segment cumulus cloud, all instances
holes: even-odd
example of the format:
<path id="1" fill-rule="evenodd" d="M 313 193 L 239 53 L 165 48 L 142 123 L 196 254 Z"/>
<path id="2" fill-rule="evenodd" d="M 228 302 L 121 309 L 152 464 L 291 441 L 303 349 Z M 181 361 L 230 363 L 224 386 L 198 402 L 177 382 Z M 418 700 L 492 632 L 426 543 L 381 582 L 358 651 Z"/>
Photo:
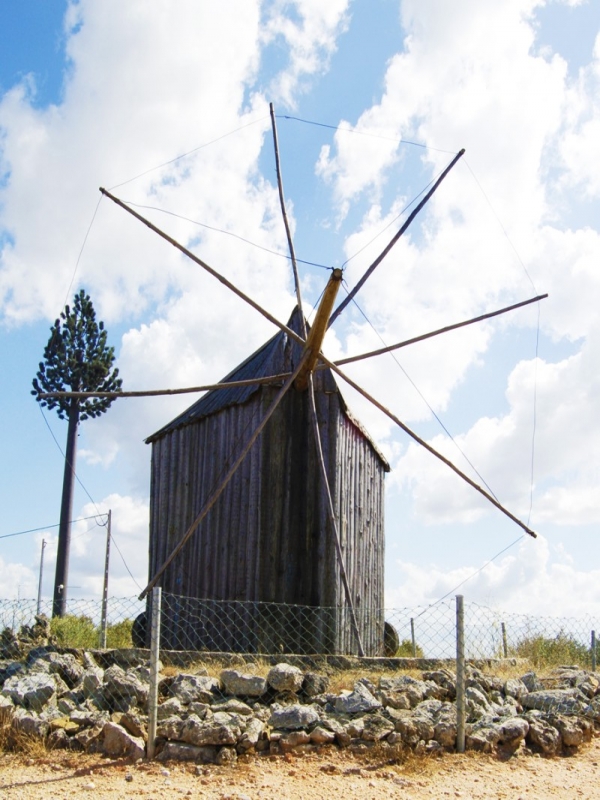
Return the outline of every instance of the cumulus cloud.
<path id="1" fill-rule="evenodd" d="M 475 563 L 449 570 L 438 564 L 416 564 L 399 560 L 393 565 L 398 577 L 397 585 L 388 587 L 385 604 L 389 608 L 414 608 L 428 606 L 449 594 L 448 603 L 453 603 L 455 594 L 463 594 L 471 603 L 516 614 L 561 617 L 580 617 L 584 614 L 597 615 L 600 610 L 600 571 L 578 569 L 563 548 L 552 547 L 544 536 L 532 541 L 526 535 L 518 546 L 482 569 Z"/>

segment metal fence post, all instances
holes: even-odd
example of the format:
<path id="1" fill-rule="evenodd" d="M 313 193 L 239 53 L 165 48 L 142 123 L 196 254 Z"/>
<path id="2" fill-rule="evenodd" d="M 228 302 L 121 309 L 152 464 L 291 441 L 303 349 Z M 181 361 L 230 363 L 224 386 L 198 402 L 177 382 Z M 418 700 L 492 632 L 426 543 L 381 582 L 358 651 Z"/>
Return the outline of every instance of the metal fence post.
<path id="1" fill-rule="evenodd" d="M 457 734 L 456 749 L 458 753 L 464 753 L 465 749 L 465 662 L 464 639 L 464 608 L 462 595 L 456 595 L 456 677 Z"/>
<path id="2" fill-rule="evenodd" d="M 506 659 L 508 656 L 507 635 L 506 630 L 506 626 L 503 621 L 501 624 L 502 635 L 503 653 L 503 657 Z"/>
<path id="3" fill-rule="evenodd" d="M 595 630 L 591 630 L 591 665 L 592 671 L 596 672 L 596 635 Z"/>
<path id="4" fill-rule="evenodd" d="M 149 760 L 154 758 L 157 721 L 159 660 L 160 648 L 161 606 L 161 587 L 154 587 L 152 591 L 151 640 L 150 645 L 150 689 L 148 699 L 148 733 L 147 756 Z"/>
<path id="5" fill-rule="evenodd" d="M 414 618 L 410 619 L 411 634 L 412 650 L 412 654 L 413 658 L 417 658 L 416 642 L 415 635 Z"/>

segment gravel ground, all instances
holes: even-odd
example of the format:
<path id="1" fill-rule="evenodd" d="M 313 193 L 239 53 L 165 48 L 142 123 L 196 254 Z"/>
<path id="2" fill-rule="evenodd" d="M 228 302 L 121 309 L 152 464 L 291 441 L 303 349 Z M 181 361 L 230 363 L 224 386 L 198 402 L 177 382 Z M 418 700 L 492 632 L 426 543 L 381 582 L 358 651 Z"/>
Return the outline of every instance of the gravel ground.
<path id="1" fill-rule="evenodd" d="M 404 765 L 380 764 L 333 750 L 319 756 L 254 758 L 231 767 L 198 767 L 192 765 L 147 763 L 134 764 L 93 756 L 79 756 L 51 753 L 37 759 L 5 754 L 0 755 L 0 800 L 61 800 L 90 797 L 96 800 L 137 798 L 154 799 L 189 797 L 210 800 L 326 800 L 401 798 L 405 800 L 420 800 L 424 798 L 506 798 L 510 800 L 542 800 L 552 798 L 599 798 L 598 765 L 600 761 L 600 737 L 573 757 L 548 759 L 527 755 L 518 755 L 505 762 L 481 754 L 449 755 L 434 759 L 414 759 Z"/>

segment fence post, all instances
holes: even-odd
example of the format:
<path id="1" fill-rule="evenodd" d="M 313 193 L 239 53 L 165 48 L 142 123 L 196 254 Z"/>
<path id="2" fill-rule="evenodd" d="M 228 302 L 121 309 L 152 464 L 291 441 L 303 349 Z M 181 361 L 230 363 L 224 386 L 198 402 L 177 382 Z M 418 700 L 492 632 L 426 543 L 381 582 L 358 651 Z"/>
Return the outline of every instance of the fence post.
<path id="1" fill-rule="evenodd" d="M 465 750 L 465 662 L 464 639 L 464 608 L 462 595 L 456 595 L 456 695 L 457 717 L 457 732 L 456 751 L 463 754 Z"/>
<path id="2" fill-rule="evenodd" d="M 415 635 L 414 618 L 411 618 L 410 621 L 411 632 L 412 652 L 412 657 L 415 658 L 417 657 L 416 642 Z"/>
<path id="3" fill-rule="evenodd" d="M 105 650 L 107 646 L 107 615 L 108 593 L 109 564 L 110 560 L 111 521 L 111 510 L 109 510 L 107 520 L 107 532 L 105 556 L 105 564 L 102 601 L 101 621 L 100 642 L 100 647 Z"/>
<path id="4" fill-rule="evenodd" d="M 150 645 L 150 687 L 148 699 L 148 731 L 147 756 L 149 760 L 154 758 L 157 721 L 159 660 L 160 648 L 161 606 L 161 587 L 154 587 L 152 591 L 151 640 Z"/>
<path id="5" fill-rule="evenodd" d="M 595 630 L 591 630 L 591 665 L 592 671 L 596 672 L 596 635 Z"/>
<path id="6" fill-rule="evenodd" d="M 505 659 L 508 658 L 507 635 L 506 632 L 506 626 L 504 622 L 501 623 L 502 636 L 503 652 L 503 656 Z"/>

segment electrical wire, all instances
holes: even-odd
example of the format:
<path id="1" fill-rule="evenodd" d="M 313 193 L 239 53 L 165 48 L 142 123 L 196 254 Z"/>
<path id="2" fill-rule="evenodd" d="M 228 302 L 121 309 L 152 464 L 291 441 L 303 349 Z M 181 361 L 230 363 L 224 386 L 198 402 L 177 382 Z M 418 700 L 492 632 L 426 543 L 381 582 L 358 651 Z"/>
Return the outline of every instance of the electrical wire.
<path id="1" fill-rule="evenodd" d="M 122 553 L 116 541 L 113 533 L 111 531 L 111 540 L 113 541 L 127 571 L 137 587 L 141 589 L 128 566 Z M 40 405 L 39 408 L 45 423 L 61 455 L 65 458 L 65 455 L 52 430 Z M 86 494 L 98 512 L 97 516 L 102 516 L 102 515 L 97 506 L 95 501 L 75 471 L 74 472 L 75 478 Z"/>
<path id="2" fill-rule="evenodd" d="M 61 523 L 56 523 L 54 524 L 21 531 L 3 535 L 0 535 L 0 540 L 4 539 L 47 530 L 59 527 Z M 95 515 L 69 520 L 69 524 L 94 519 L 103 516 L 107 516 L 107 514 L 103 513 Z M 99 526 L 104 527 L 106 523 L 97 523 Z"/>
<path id="3" fill-rule="evenodd" d="M 530 490 L 530 499 L 528 515 L 528 526 L 530 521 L 533 505 L 534 479 L 535 451 L 537 420 L 537 366 L 539 351 L 540 325 L 541 310 L 539 304 L 538 305 L 534 368 L 533 416 L 531 447 Z M 491 212 L 502 232 L 533 289 L 537 293 L 536 286 L 517 249 L 507 232 L 499 216 L 486 193 L 484 189 L 467 160 L 463 159 L 464 163 L 485 200 Z"/>
<path id="4" fill-rule="evenodd" d="M 539 349 L 540 319 L 541 310 L 538 302 L 538 314 L 535 351 L 534 368 L 533 414 L 531 444 L 531 457 L 530 480 L 530 500 L 527 521 L 528 526 L 529 526 L 533 505 L 534 479 L 535 453 L 536 434 L 537 424 L 537 373 Z"/>

